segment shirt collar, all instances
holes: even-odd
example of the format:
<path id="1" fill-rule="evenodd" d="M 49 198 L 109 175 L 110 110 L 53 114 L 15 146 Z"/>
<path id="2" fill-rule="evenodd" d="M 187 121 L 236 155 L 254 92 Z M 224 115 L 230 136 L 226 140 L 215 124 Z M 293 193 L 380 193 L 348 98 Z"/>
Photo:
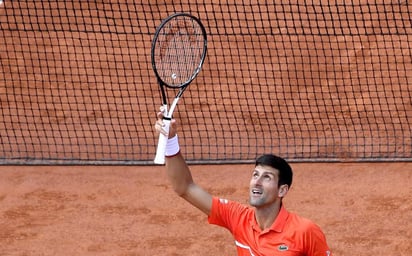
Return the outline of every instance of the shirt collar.
<path id="1" fill-rule="evenodd" d="M 278 232 L 282 232 L 284 227 L 286 223 L 286 221 L 289 215 L 289 213 L 282 204 L 278 214 L 275 220 L 270 229 L 271 230 Z"/>
<path id="2" fill-rule="evenodd" d="M 283 205 L 283 203 L 275 220 L 271 226 L 267 231 L 271 230 L 279 233 L 282 232 L 284 227 L 286 223 L 286 221 L 289 215 L 289 213 Z M 255 217 L 254 212 L 255 211 L 251 211 L 252 214 L 250 215 L 252 228 L 256 230 L 256 231 L 260 231 L 260 229 Z"/>

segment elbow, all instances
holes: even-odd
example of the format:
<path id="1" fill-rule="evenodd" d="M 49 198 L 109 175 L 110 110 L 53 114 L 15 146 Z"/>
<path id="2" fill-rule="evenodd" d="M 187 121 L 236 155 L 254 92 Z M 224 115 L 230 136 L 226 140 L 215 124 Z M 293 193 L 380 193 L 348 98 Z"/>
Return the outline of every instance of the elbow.
<path id="1" fill-rule="evenodd" d="M 173 188 L 173 189 L 176 195 L 178 195 L 180 197 L 184 197 L 185 193 L 185 190 L 181 188 L 177 187 Z"/>
<path id="2" fill-rule="evenodd" d="M 180 197 L 184 198 L 189 194 L 190 188 L 194 183 L 192 182 L 184 182 L 186 183 L 182 183 L 177 186 L 174 186 L 173 189 L 175 193 L 176 194 Z"/>
<path id="3" fill-rule="evenodd" d="M 174 187 L 173 189 L 176 195 L 178 195 L 180 197 L 184 198 L 187 193 L 187 187 Z"/>

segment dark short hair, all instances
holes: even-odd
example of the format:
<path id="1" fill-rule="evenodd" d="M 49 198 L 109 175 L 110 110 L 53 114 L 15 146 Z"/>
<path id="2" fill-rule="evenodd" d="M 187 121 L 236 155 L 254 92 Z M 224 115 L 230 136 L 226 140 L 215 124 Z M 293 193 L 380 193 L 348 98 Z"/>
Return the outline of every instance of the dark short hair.
<path id="1" fill-rule="evenodd" d="M 293 172 L 291 167 L 290 166 L 287 162 L 287 161 L 280 157 L 272 154 L 264 154 L 256 159 L 255 166 L 268 166 L 278 170 L 279 174 L 279 178 L 278 185 L 279 186 L 286 184 L 290 187 L 292 183 L 293 176 Z"/>

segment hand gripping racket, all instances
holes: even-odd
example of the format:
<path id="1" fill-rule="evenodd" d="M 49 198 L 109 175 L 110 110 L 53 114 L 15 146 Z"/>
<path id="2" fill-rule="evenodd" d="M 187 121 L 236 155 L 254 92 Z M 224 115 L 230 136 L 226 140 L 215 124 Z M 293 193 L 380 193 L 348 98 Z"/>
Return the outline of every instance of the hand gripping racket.
<path id="1" fill-rule="evenodd" d="M 163 20 L 157 29 L 153 38 L 151 51 L 152 67 L 158 80 L 162 97 L 162 103 L 164 111 L 164 130 L 168 132 L 173 113 L 177 104 L 183 93 L 188 86 L 196 77 L 200 71 L 205 60 L 207 49 L 207 38 L 206 31 L 200 20 L 196 17 L 186 13 L 176 13 Z M 156 155 L 154 161 L 157 164 L 165 164 L 165 153 L 168 137 L 160 133 Z M 179 90 L 169 109 L 166 92 L 166 87 Z"/>

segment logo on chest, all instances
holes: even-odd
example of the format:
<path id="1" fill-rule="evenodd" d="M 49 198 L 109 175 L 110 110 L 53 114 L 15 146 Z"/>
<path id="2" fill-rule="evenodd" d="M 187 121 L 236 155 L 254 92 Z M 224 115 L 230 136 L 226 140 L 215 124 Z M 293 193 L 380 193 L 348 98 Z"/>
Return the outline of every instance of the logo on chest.
<path id="1" fill-rule="evenodd" d="M 287 251 L 289 249 L 287 245 L 283 244 L 281 245 L 279 245 L 278 250 L 279 251 Z"/>

